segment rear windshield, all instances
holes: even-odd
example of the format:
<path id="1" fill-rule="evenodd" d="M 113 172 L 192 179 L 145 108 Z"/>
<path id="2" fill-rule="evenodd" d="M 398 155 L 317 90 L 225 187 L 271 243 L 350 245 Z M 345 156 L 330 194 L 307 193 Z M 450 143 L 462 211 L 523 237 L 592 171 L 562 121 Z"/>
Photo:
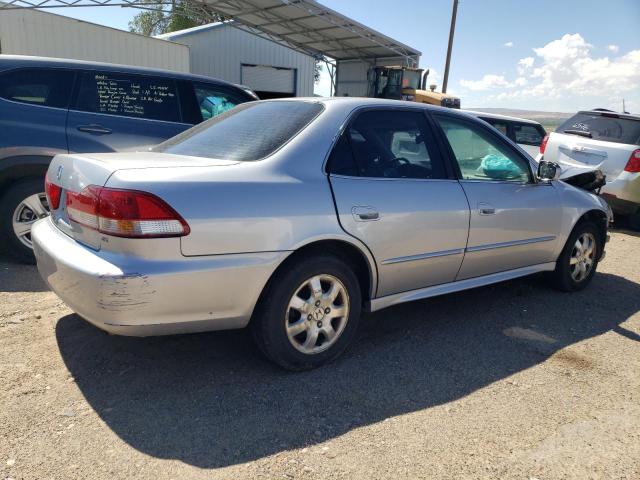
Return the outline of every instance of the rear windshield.
<path id="1" fill-rule="evenodd" d="M 598 140 L 608 141 L 618 143 L 636 145 L 640 145 L 640 120 L 635 120 L 623 118 L 616 118 L 609 116 L 604 116 L 599 114 L 585 113 L 580 112 L 566 121 L 557 128 L 556 132 L 580 135 Z"/>
<path id="2" fill-rule="evenodd" d="M 247 103 L 240 105 L 176 136 L 155 147 L 153 151 L 175 154 L 238 161 L 254 161 L 267 157 L 289 141 L 316 117 L 323 109 L 321 104 L 308 102 L 276 101 L 272 102 Z"/>

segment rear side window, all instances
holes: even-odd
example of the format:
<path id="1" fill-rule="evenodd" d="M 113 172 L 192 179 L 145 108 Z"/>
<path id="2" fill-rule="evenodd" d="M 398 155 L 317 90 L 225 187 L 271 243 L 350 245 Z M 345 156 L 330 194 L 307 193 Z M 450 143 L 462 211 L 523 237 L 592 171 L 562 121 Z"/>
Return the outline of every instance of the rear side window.
<path id="1" fill-rule="evenodd" d="M 75 109 L 86 112 L 176 122 L 181 121 L 175 84 L 172 79 L 149 76 L 124 74 L 115 72 L 88 71 L 81 74 L 80 85 Z"/>
<path id="2" fill-rule="evenodd" d="M 623 144 L 640 145 L 640 120 L 636 120 L 624 118 L 617 118 L 614 114 L 610 116 L 605 114 L 594 114 L 586 112 L 580 112 L 566 121 L 557 128 L 556 132 L 561 133 L 578 135 L 599 140 Z"/>
<path id="3" fill-rule="evenodd" d="M 515 140 L 516 143 L 534 146 L 538 146 L 540 145 L 545 134 L 544 130 L 536 125 L 520 123 L 514 123 L 513 125 Z"/>
<path id="4" fill-rule="evenodd" d="M 261 103 L 247 103 L 219 115 L 170 139 L 154 148 L 153 151 L 209 158 L 242 161 L 255 161 L 270 155 L 290 140 L 317 116 L 324 109 L 320 104 L 307 102 L 274 101 Z"/>
<path id="5" fill-rule="evenodd" d="M 422 112 L 391 110 L 373 110 L 360 113 L 347 129 L 332 153 L 329 168 L 331 173 L 346 175 L 353 175 L 354 168 L 353 161 L 360 176 L 374 178 L 445 179 L 446 177 L 444 165 L 435 153 L 430 129 Z"/>
<path id="6" fill-rule="evenodd" d="M 359 172 L 355 162 L 347 136 L 349 132 L 345 132 L 341 136 L 334 148 L 329 158 L 328 167 L 329 173 L 348 176 L 358 176 Z"/>
<path id="7" fill-rule="evenodd" d="M 0 75 L 0 97 L 17 102 L 50 107 L 67 108 L 73 85 L 74 72 L 67 70 L 24 68 L 26 69 L 13 70 Z"/>

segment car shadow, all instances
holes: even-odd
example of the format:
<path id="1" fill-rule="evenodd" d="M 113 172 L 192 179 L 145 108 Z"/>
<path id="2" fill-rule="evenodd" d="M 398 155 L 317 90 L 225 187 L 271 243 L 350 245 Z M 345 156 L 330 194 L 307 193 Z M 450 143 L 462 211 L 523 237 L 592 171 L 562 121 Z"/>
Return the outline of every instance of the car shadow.
<path id="1" fill-rule="evenodd" d="M 0 292 L 42 292 L 50 290 L 40 276 L 36 266 L 34 265 L 22 264 L 7 258 L 0 255 Z"/>
<path id="2" fill-rule="evenodd" d="M 451 402 L 549 359 L 553 354 L 570 345 L 610 331 L 625 330 L 627 341 L 639 341 L 639 336 L 619 326 L 640 309 L 640 285 L 612 274 L 598 274 L 587 290 L 569 295 L 548 289 L 542 277 L 533 277 L 399 306 L 365 316 L 359 337 L 350 350 L 335 363 L 310 372 L 294 373 L 284 372 L 260 357 L 245 331 L 236 331 L 152 338 L 111 337 L 71 314 L 58 321 L 56 333 L 62 357 L 86 399 L 108 426 L 131 446 L 154 457 L 179 460 L 203 468 L 216 468 L 246 462 L 287 450 L 315 444 L 387 418 Z M 585 358 L 581 368 L 597 368 L 598 358 Z"/>

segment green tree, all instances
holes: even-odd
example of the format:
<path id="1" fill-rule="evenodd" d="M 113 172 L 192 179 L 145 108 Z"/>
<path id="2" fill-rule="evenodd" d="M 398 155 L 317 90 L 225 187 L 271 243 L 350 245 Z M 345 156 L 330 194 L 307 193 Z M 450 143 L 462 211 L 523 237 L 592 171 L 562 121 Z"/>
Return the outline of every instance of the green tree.
<path id="1" fill-rule="evenodd" d="M 201 4 L 192 0 L 174 0 L 168 1 L 164 4 L 158 5 L 156 0 L 142 0 L 150 5 L 145 10 L 135 15 L 133 19 L 129 22 L 129 31 L 149 36 L 162 34 L 202 25 L 221 20 L 217 15 L 202 10 Z"/>

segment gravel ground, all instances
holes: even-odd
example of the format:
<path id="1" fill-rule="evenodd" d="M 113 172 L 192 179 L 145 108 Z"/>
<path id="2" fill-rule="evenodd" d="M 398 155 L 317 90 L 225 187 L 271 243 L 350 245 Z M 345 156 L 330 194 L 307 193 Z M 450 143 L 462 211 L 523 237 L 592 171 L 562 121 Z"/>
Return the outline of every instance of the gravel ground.
<path id="1" fill-rule="evenodd" d="M 243 331 L 155 338 L 127 338 L 107 335 L 75 316 L 39 279 L 36 268 L 0 262 L 0 479 L 87 479 L 144 478 L 154 479 L 245 478 L 389 478 L 640 479 L 640 235 L 626 231 L 613 232 L 607 256 L 589 289 L 573 295 L 549 290 L 540 276 L 405 305 L 367 316 L 356 344 L 335 364 L 310 372 L 294 374 L 278 370 L 258 355 Z"/>

